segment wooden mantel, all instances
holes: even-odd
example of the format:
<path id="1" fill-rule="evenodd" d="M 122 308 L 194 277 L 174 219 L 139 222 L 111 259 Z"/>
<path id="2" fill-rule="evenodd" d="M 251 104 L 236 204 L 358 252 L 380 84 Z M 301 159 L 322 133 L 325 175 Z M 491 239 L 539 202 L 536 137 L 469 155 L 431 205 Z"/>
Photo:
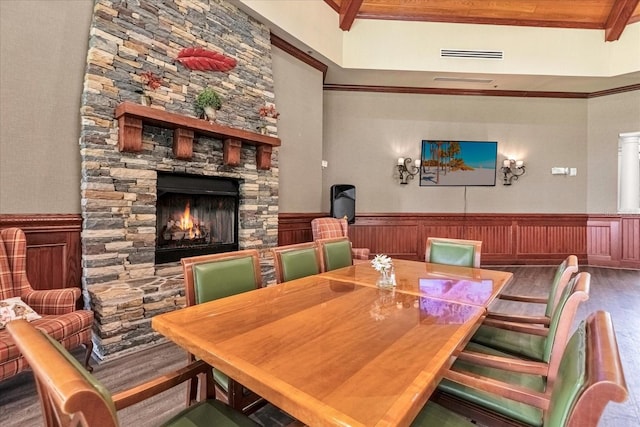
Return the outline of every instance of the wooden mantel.
<path id="1" fill-rule="evenodd" d="M 281 145 L 281 140 L 278 138 L 212 123 L 205 120 L 169 112 L 130 102 L 122 102 L 116 108 L 116 118 L 119 124 L 119 150 L 126 152 L 142 152 L 142 132 L 144 123 L 174 130 L 173 152 L 175 157 L 182 160 L 191 160 L 193 152 L 193 138 L 196 133 L 224 140 L 223 161 L 225 165 L 236 166 L 240 164 L 240 151 L 242 143 L 256 146 L 256 158 L 257 168 L 263 170 L 270 170 L 272 147 Z"/>

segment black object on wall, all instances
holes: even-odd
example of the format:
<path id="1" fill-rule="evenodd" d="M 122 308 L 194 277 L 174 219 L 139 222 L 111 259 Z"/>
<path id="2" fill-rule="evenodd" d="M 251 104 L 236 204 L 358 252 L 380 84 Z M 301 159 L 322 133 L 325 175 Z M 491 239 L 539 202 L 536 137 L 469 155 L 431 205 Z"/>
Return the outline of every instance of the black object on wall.
<path id="1" fill-rule="evenodd" d="M 330 216 L 337 218 L 347 217 L 347 221 L 351 224 L 355 222 L 355 208 L 356 190 L 354 185 L 346 184 L 337 184 L 331 186 L 331 207 Z"/>

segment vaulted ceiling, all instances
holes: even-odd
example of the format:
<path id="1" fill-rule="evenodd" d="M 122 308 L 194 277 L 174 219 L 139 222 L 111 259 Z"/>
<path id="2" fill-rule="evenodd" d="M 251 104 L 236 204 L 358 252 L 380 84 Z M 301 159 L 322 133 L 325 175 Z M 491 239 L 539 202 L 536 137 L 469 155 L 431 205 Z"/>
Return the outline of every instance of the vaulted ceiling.
<path id="1" fill-rule="evenodd" d="M 501 25 L 508 26 L 578 29 L 603 31 L 605 43 L 616 43 L 629 24 L 640 22 L 640 0 L 473 0 L 323 0 L 337 13 L 340 30 L 349 31 L 362 20 L 420 21 L 424 22 Z M 554 76 L 504 74 L 421 72 L 344 69 L 330 64 L 325 81 L 325 89 L 394 91 L 421 93 L 449 93 L 459 91 L 466 94 L 501 94 L 520 96 L 547 96 L 588 97 L 624 90 L 637 90 L 640 86 L 640 71 L 624 75 L 606 77 Z M 566 37 L 562 32 L 557 37 Z"/>
<path id="2" fill-rule="evenodd" d="M 566 0 L 498 0 L 494 1 L 470 0 L 325 0 L 340 16 L 339 25 L 342 30 L 348 31 L 357 19 L 377 19 L 479 24 L 592 29 L 605 30 L 605 41 L 616 41 L 629 23 L 640 21 L 640 0 L 588 0 L 584 1 Z"/>

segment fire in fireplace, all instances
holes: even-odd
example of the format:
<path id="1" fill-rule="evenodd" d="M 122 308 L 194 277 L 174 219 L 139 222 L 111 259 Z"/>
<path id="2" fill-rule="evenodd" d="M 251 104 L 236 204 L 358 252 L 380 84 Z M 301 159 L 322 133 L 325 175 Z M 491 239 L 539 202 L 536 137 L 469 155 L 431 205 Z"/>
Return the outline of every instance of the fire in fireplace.
<path id="1" fill-rule="evenodd" d="M 157 218 L 156 264 L 177 261 L 184 257 L 238 250 L 238 222 L 239 184 L 237 180 L 221 178 L 158 173 L 156 216 Z"/>

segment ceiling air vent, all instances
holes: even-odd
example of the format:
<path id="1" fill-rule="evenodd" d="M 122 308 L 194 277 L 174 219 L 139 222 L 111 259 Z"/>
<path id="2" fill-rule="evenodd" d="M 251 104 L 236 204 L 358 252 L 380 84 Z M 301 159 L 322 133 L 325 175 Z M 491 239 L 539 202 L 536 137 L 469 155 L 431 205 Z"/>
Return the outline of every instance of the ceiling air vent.
<path id="1" fill-rule="evenodd" d="M 461 58 L 484 59 L 503 59 L 503 52 L 501 51 L 470 50 L 448 49 L 441 49 L 441 57 L 452 58 Z"/>

